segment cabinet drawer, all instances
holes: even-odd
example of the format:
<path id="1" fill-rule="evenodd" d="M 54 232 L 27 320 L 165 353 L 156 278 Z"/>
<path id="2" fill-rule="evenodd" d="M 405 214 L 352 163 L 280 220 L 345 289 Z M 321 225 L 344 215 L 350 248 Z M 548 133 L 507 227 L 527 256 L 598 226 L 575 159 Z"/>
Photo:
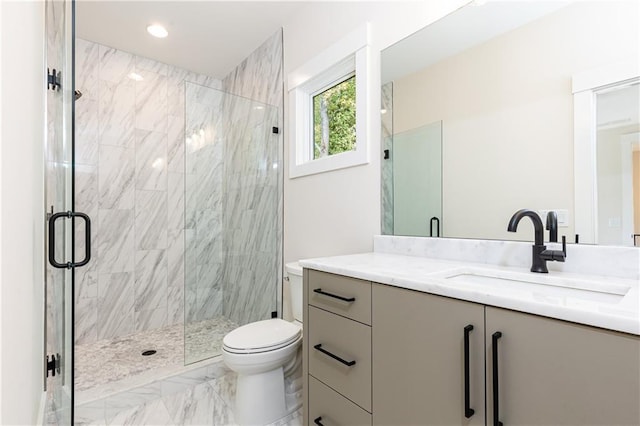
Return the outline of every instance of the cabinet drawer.
<path id="1" fill-rule="evenodd" d="M 320 423 L 327 426 L 331 425 L 354 426 L 370 426 L 372 422 L 371 414 L 351 402 L 313 377 L 309 377 L 309 395 L 308 424 L 311 426 L 316 426 L 315 420 L 318 419 Z"/>
<path id="2" fill-rule="evenodd" d="M 314 307 L 309 307 L 309 340 L 308 344 L 309 372 L 313 376 L 340 393 L 366 410 L 371 412 L 371 328 L 360 323 L 344 318 Z M 353 365 L 345 365 L 354 361 Z"/>
<path id="3" fill-rule="evenodd" d="M 367 281 L 357 279 L 313 270 L 309 270 L 308 296 L 309 304 L 369 325 L 371 324 L 371 283 Z"/>

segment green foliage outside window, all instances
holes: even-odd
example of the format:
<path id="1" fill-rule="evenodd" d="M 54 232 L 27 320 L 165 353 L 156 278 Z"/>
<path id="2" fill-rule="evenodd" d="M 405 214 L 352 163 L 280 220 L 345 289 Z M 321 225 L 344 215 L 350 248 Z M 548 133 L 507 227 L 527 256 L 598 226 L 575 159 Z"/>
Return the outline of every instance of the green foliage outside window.
<path id="1" fill-rule="evenodd" d="M 342 82 L 313 97 L 314 131 L 314 159 L 354 150 L 356 145 L 356 97 L 355 76 Z"/>

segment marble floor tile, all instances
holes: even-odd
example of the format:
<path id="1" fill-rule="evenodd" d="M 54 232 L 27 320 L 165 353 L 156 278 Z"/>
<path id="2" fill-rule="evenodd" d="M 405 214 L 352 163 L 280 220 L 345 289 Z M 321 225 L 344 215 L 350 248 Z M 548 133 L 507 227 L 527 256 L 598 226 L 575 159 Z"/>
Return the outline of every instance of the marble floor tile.
<path id="1" fill-rule="evenodd" d="M 302 408 L 301 408 L 289 415 L 269 425 L 270 426 L 302 426 L 303 423 Z"/>
<path id="2" fill-rule="evenodd" d="M 233 407 L 235 402 L 235 398 L 237 379 L 237 375 L 235 372 L 228 370 L 226 374 L 216 379 L 210 381 L 209 383 L 215 391 L 222 399 L 228 406 Z"/>
<path id="3" fill-rule="evenodd" d="M 107 426 L 107 424 L 105 421 L 101 420 L 97 420 L 95 421 L 90 423 L 86 423 L 87 426 Z M 76 426 L 80 425 L 84 425 L 86 424 L 80 423 L 74 423 Z"/>
<path id="4" fill-rule="evenodd" d="M 161 391 L 161 395 L 163 398 L 184 392 L 190 388 L 206 382 L 210 379 L 209 371 L 209 367 L 202 367 L 195 370 L 175 376 L 160 381 Z"/>
<path id="5" fill-rule="evenodd" d="M 175 425 L 227 425 L 232 423 L 232 412 L 224 402 L 215 392 L 209 383 L 203 383 L 190 388 L 185 392 L 176 394 L 163 398 L 163 401 L 168 410 Z"/>
<path id="6" fill-rule="evenodd" d="M 103 399 L 104 403 L 104 415 L 105 419 L 108 424 L 121 413 L 151 402 L 161 397 L 161 382 L 154 382 L 129 390 L 127 390 L 110 396 Z"/>
<path id="7" fill-rule="evenodd" d="M 77 406 L 74 409 L 74 425 L 84 425 L 100 423 L 105 424 L 105 407 L 103 399 L 98 401 L 92 402 Z"/>
<path id="8" fill-rule="evenodd" d="M 128 390 L 91 402 L 86 403 L 76 407 L 76 416 L 74 424 L 78 426 L 135 425 L 144 426 L 167 425 L 182 425 L 230 426 L 235 425 L 234 415 L 235 374 L 226 367 L 220 358 L 216 362 L 184 372 L 178 375 L 161 379 L 137 388 Z M 291 413 L 268 426 L 302 426 L 302 399 L 300 394 L 293 395 L 296 399 L 295 403 L 287 405 Z M 286 378 L 291 384 L 302 377 L 292 378 Z M 296 371 L 295 375 L 301 376 L 301 371 Z"/>
<path id="9" fill-rule="evenodd" d="M 176 425 L 176 424 L 171 417 L 161 399 L 158 399 L 145 404 L 140 405 L 130 409 L 122 411 L 115 415 L 113 419 L 106 424 L 110 425 L 147 425 L 151 426 L 170 425 Z"/>

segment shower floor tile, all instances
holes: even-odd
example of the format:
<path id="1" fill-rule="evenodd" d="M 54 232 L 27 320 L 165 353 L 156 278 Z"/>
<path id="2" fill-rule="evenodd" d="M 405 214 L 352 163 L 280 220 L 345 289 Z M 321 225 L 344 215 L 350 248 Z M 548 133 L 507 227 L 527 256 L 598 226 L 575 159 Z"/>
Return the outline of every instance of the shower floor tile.
<path id="1" fill-rule="evenodd" d="M 155 330 L 125 336 L 114 339 L 97 341 L 89 344 L 75 345 L 75 390 L 80 401 L 85 401 L 133 387 L 184 371 L 190 370 L 185 365 L 185 351 L 188 365 L 220 354 L 223 336 L 237 326 L 225 318 L 221 317 L 186 325 L 186 343 L 184 324 L 179 324 Z M 143 356 L 142 352 L 148 350 L 156 350 L 155 355 Z"/>
<path id="2" fill-rule="evenodd" d="M 188 364 L 209 358 L 213 355 L 219 355 L 222 351 L 222 340 L 226 334 L 238 327 L 237 324 L 223 317 L 192 323 L 188 323 L 185 328 L 185 350 L 184 354 L 186 363 Z"/>

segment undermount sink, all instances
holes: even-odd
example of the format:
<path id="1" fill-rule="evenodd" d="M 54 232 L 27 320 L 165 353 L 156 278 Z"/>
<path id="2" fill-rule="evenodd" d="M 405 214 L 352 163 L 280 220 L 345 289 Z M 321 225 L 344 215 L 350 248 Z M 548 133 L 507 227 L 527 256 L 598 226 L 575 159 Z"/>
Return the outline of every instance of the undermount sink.
<path id="1" fill-rule="evenodd" d="M 615 304 L 621 301 L 630 289 L 630 286 L 598 281 L 582 280 L 544 275 L 536 276 L 531 274 L 507 271 L 491 270 L 479 268 L 464 268 L 449 272 L 443 276 L 446 284 L 464 287 L 471 290 L 480 290 L 497 291 L 501 294 L 514 296 L 521 295 L 548 302 L 562 303 L 571 301 L 580 302 L 591 302 Z"/>

